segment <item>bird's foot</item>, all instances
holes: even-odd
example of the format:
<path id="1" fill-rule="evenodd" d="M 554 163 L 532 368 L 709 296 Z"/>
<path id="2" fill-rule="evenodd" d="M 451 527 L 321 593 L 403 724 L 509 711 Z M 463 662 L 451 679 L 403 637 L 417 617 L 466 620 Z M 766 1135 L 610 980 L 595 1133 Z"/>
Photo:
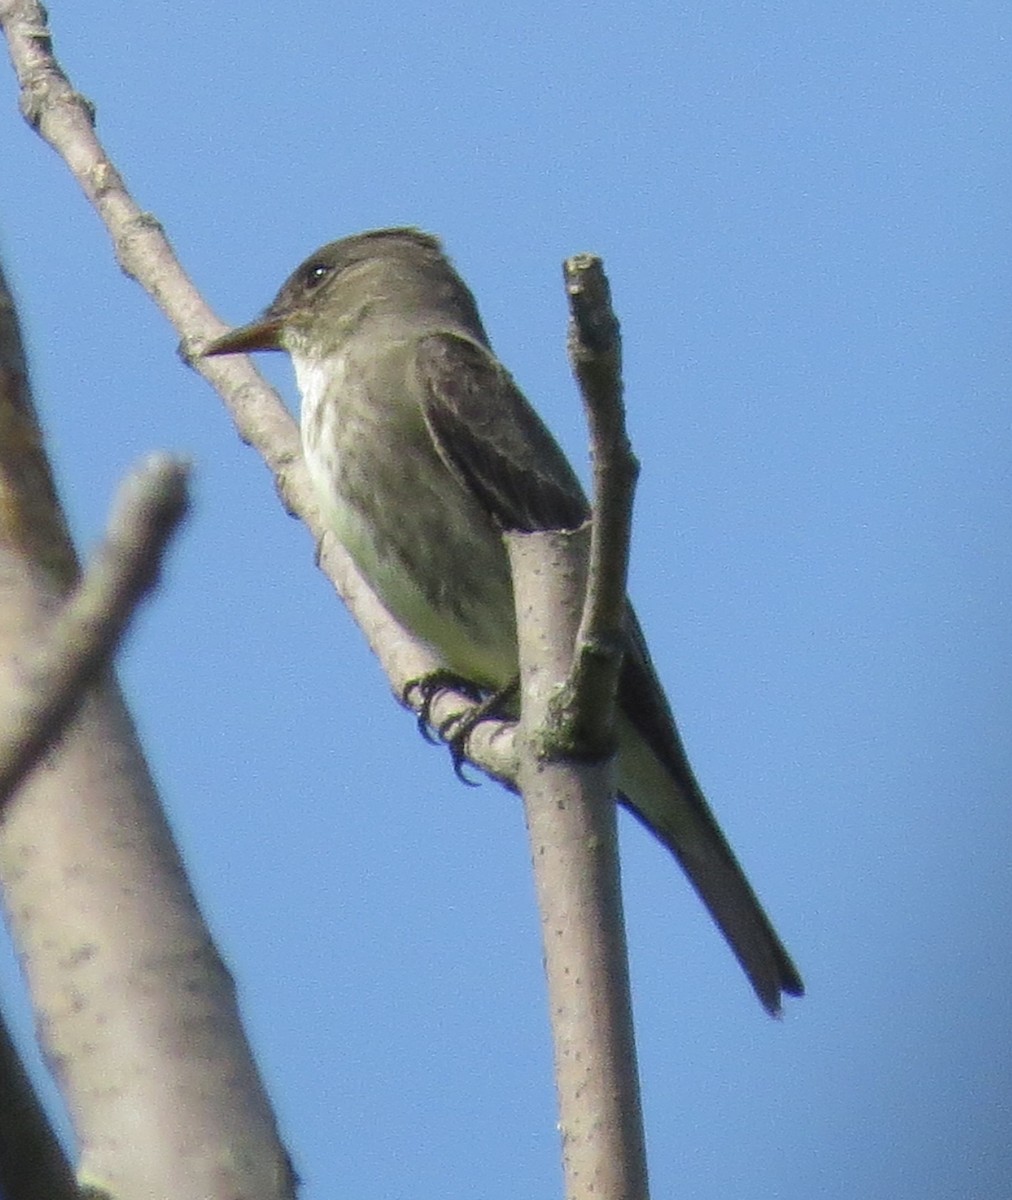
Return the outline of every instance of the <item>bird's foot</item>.
<path id="1" fill-rule="evenodd" d="M 481 702 L 485 693 L 471 681 L 445 668 L 406 682 L 401 694 L 401 703 L 413 709 L 417 708 L 417 721 L 419 731 L 425 740 L 434 744 L 442 737 L 444 728 L 454 721 L 444 722 L 438 727 L 433 725 L 431 717 L 432 709 L 436 699 L 441 692 L 450 691 L 463 695 L 477 706 Z"/>
<path id="2" fill-rule="evenodd" d="M 505 687 L 489 694 L 473 683 L 447 670 L 439 670 L 405 685 L 402 695 L 403 702 L 412 708 L 413 693 L 419 693 L 418 725 L 420 733 L 429 742 L 443 741 L 449 748 L 454 771 L 458 778 L 469 786 L 477 786 L 477 782 L 468 778 L 462 771 L 467 760 L 466 750 L 468 737 L 481 722 L 492 719 L 510 719 L 507 702 L 513 699 L 518 689 L 518 681 L 514 680 Z M 431 711 L 438 693 L 447 690 L 462 694 L 472 701 L 473 707 L 462 714 L 453 716 L 434 726 L 431 719 Z"/>
<path id="3" fill-rule="evenodd" d="M 438 727 L 439 735 L 449 747 L 455 773 L 462 782 L 475 787 L 475 782 L 467 778 L 463 773 L 468 738 L 479 724 L 487 720 L 509 720 L 516 719 L 509 705 L 518 692 L 519 680 L 515 679 L 504 687 L 484 697 L 471 709 L 460 716 L 451 718 Z"/>

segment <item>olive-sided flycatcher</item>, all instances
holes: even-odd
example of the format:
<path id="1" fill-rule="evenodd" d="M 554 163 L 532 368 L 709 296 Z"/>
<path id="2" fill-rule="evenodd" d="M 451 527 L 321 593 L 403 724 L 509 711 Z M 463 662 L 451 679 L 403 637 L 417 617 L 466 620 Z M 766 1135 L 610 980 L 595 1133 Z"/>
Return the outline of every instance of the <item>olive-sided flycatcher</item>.
<path id="1" fill-rule="evenodd" d="M 262 318 L 210 343 L 206 355 L 284 349 L 292 358 L 301 398 L 301 433 L 306 462 L 325 518 L 375 592 L 400 624 L 437 651 L 448 670 L 490 693 L 509 685 L 518 674 L 514 605 L 503 531 L 578 528 L 589 515 L 588 501 L 560 448 L 491 349 L 472 295 L 433 237 L 413 229 L 383 229 L 326 244 L 294 271 Z M 782 993 L 801 995 L 802 981 L 730 849 L 691 770 L 668 704 L 631 607 L 619 694 L 618 798 L 672 851 L 725 936 L 766 1009 L 778 1013 Z"/>

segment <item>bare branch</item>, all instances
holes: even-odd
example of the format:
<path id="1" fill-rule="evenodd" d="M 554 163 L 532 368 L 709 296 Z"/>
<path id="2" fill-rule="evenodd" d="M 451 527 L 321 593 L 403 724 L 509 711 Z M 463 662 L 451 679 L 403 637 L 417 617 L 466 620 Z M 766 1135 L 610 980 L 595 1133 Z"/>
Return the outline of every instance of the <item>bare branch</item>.
<path id="1" fill-rule="evenodd" d="M 585 253 L 566 260 L 563 267 L 571 314 L 568 342 L 573 372 L 580 386 L 589 425 L 594 476 L 594 498 L 587 587 L 570 679 L 553 702 L 556 727 L 569 730 L 561 739 L 589 754 L 610 754 L 615 746 L 615 703 L 625 641 L 626 586 L 634 489 L 639 469 L 625 431 L 621 375 L 621 348 L 618 322 L 611 307 L 609 286 L 600 258 Z"/>
<path id="2" fill-rule="evenodd" d="M 522 690 L 519 778 L 525 806 L 540 917 L 553 1038 L 567 1200 L 646 1200 L 648 1189 L 620 886 L 612 764 L 610 757 L 591 761 L 557 757 L 553 698 L 571 673 L 573 644 L 584 605 L 589 530 L 508 535 L 516 602 Z"/>
<path id="3" fill-rule="evenodd" d="M 621 345 L 619 324 L 611 305 L 610 288 L 601 259 L 588 253 L 570 257 L 564 264 L 565 283 L 571 311 L 568 345 L 573 371 L 581 389 L 591 437 L 594 521 L 591 541 L 587 596 L 579 636 L 587 641 L 621 639 L 626 602 L 628 564 L 634 491 L 640 468 L 626 434 L 621 373 Z"/>
<path id="4" fill-rule="evenodd" d="M 186 464 L 162 455 L 149 460 L 124 482 L 118 494 L 105 542 L 71 597 L 35 646 L 19 655 L 22 677 L 0 713 L 0 808 L 74 713 L 86 689 L 110 659 L 137 605 L 156 582 L 160 561 L 168 540 L 187 511 Z"/>
<path id="5" fill-rule="evenodd" d="M 292 1200 L 295 1181 L 241 1024 L 233 983 L 203 923 L 112 670 L 97 675 L 64 734 L 46 754 L 45 769 L 30 772 L 6 805 L 0 821 L 0 878 L 6 915 L 30 987 L 38 1031 L 74 1125 L 82 1187 L 127 1198 L 171 1195 L 179 1200 Z M 77 568 L 36 420 L 15 309 L 0 272 L 0 696 L 21 694 L 26 647 L 49 638 L 77 577 Z M 133 577 L 119 599 L 151 578 L 151 560 L 128 554 L 131 565 L 104 563 L 97 588 L 114 594 L 117 571 Z M 153 524 L 168 523 L 178 502 L 169 464 L 166 505 Z"/>
<path id="6" fill-rule="evenodd" d="M 522 693 L 518 777 L 524 799 L 539 908 L 553 1037 L 567 1198 L 647 1200 L 648 1183 L 620 886 L 612 762 L 615 745 L 615 707 L 625 639 L 626 583 L 633 495 L 638 469 L 624 430 L 618 326 L 600 259 L 585 254 L 566 260 L 564 270 L 572 315 L 568 346 L 590 426 L 594 471 L 593 520 L 578 531 L 511 535 L 507 538 L 516 602 Z"/>

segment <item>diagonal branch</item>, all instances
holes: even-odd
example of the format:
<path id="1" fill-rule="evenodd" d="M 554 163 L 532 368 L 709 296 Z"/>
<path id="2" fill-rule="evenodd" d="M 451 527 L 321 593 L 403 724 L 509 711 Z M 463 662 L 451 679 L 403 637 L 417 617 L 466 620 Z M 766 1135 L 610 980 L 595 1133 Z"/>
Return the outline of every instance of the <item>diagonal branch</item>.
<path id="1" fill-rule="evenodd" d="M 169 539 L 187 512 L 186 465 L 167 456 L 153 456 L 124 482 L 117 497 L 104 545 L 48 630 L 40 635 L 41 644 L 20 656 L 20 680 L 0 711 L 0 809 L 49 745 L 60 735 L 90 684 L 110 660 L 137 606 L 157 581 L 161 558 Z"/>
<path id="2" fill-rule="evenodd" d="M 157 218 L 137 205 L 97 136 L 95 107 L 74 88 L 54 56 L 45 10 L 36 0 L 0 0 L 0 20 L 21 89 L 21 110 L 32 127 L 61 156 L 109 231 L 119 265 L 151 296 L 180 335 L 180 355 L 218 390 L 242 440 L 256 449 L 274 475 L 279 497 L 288 512 L 304 521 L 318 545 L 318 562 L 370 642 L 398 698 L 404 697 L 408 683 L 435 671 L 440 664 L 429 649 L 412 638 L 390 617 L 321 520 L 304 466 L 296 426 L 279 397 L 245 357 L 196 358 L 205 343 L 225 329 L 183 270 Z M 496 779 L 505 780 L 515 775 L 512 728 L 488 720 L 477 727 L 468 742 L 468 758 Z M 455 692 L 441 692 L 428 713 L 439 726 L 470 711 L 471 700 Z"/>

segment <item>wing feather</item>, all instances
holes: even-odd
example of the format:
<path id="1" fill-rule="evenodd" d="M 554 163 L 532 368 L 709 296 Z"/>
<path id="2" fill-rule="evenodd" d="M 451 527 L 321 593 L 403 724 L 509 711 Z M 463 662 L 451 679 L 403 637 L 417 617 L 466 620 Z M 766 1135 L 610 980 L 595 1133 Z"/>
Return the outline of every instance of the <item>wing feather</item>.
<path id="1" fill-rule="evenodd" d="M 589 507 L 581 486 L 560 448 L 505 369 L 484 346 L 467 337 L 451 333 L 435 333 L 419 338 L 416 360 L 423 396 L 423 415 L 437 451 L 456 478 L 472 492 L 500 528 L 507 532 L 576 528 L 589 517 Z"/>

